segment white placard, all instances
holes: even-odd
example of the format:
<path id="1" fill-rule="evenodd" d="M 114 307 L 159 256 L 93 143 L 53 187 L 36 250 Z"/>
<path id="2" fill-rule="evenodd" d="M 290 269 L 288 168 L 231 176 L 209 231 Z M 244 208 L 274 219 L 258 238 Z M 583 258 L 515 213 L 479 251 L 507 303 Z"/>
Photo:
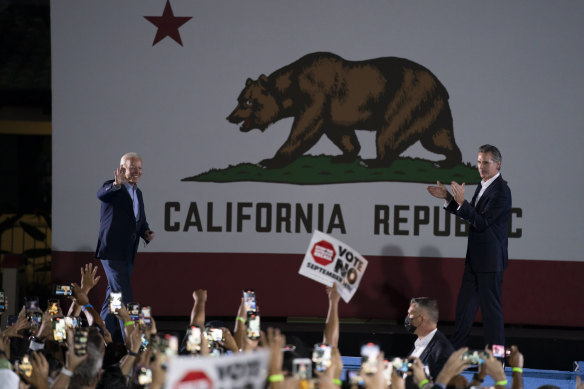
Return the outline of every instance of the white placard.
<path id="1" fill-rule="evenodd" d="M 170 389 L 177 389 L 196 388 L 200 389 L 221 388 L 248 388 L 263 389 L 265 385 L 269 355 L 269 351 L 261 349 L 255 352 L 249 352 L 217 357 L 201 357 L 181 356 L 169 359 L 165 388 Z"/>
<path id="2" fill-rule="evenodd" d="M 338 291 L 343 300 L 348 303 L 354 295 L 359 285 L 367 267 L 367 260 L 355 250 L 350 247 L 341 241 L 319 231 L 314 231 L 313 235 L 301 266 L 299 270 L 299 274 L 303 275 L 327 286 L 331 286 L 336 283 Z"/>

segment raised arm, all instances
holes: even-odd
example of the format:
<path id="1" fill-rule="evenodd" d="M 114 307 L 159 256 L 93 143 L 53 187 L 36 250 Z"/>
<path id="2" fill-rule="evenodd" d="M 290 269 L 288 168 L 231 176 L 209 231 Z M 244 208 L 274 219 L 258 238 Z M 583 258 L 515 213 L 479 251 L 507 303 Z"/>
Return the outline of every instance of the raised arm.
<path id="1" fill-rule="evenodd" d="M 197 325 L 202 328 L 206 327 L 205 326 L 205 311 L 207 296 L 207 290 L 200 289 L 193 291 L 193 296 L 194 302 L 190 317 L 190 325 Z"/>
<path id="2" fill-rule="evenodd" d="M 339 322 L 338 307 L 340 299 L 340 296 L 337 290 L 337 284 L 335 284 L 331 287 L 327 287 L 326 290 L 328 296 L 329 304 L 328 312 L 325 327 L 323 339 L 323 343 L 330 345 L 332 347 L 338 347 L 339 333 Z"/>

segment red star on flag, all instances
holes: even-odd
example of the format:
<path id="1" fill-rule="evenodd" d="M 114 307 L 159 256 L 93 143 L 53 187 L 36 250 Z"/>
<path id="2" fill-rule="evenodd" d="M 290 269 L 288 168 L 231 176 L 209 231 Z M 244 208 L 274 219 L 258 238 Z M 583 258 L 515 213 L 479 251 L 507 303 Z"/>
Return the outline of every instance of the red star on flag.
<path id="1" fill-rule="evenodd" d="M 163 39 L 168 36 L 182 46 L 182 42 L 179 31 L 178 29 L 189 20 L 193 17 L 175 17 L 170 4 L 170 0 L 167 0 L 162 16 L 143 16 L 158 28 L 156 35 L 153 42 L 153 46 Z"/>

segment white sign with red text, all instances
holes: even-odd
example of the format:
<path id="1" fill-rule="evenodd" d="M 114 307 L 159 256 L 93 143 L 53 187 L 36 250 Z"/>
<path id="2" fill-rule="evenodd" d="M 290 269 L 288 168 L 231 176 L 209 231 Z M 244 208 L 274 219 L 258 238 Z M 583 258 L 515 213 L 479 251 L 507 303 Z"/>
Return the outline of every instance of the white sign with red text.
<path id="1" fill-rule="evenodd" d="M 341 241 L 319 231 L 315 230 L 301 266 L 298 273 L 325 285 L 330 286 L 337 283 L 338 292 L 345 302 L 349 302 L 357 290 L 367 266 L 367 260 L 356 251 Z"/>
<path id="2" fill-rule="evenodd" d="M 169 359 L 165 388 L 170 389 L 223 389 L 251 388 L 264 389 L 266 380 L 269 355 L 269 351 L 261 349 L 252 353 L 242 353 L 218 357 L 200 357 L 182 356 Z"/>

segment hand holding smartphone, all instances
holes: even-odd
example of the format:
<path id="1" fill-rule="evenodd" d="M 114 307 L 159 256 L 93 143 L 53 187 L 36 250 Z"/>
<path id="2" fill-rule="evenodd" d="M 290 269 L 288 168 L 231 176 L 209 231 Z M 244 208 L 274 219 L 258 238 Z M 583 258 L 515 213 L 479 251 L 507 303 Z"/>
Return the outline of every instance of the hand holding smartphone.
<path id="1" fill-rule="evenodd" d="M 187 335 L 186 350 L 192 354 L 200 352 L 201 346 L 201 337 L 202 333 L 200 327 L 196 325 L 192 325 L 187 331 Z"/>
<path id="2" fill-rule="evenodd" d="M 57 299 L 50 299 L 48 300 L 47 309 L 48 311 L 51 316 L 54 316 L 58 314 L 60 306 L 59 305 L 59 300 Z"/>
<path id="3" fill-rule="evenodd" d="M 362 368 L 363 372 L 368 375 L 372 375 L 378 372 L 378 360 L 380 352 L 380 346 L 374 343 L 370 342 L 365 344 L 361 346 Z"/>
<path id="4" fill-rule="evenodd" d="M 56 342 L 61 342 L 65 341 L 67 336 L 66 331 L 66 322 L 64 317 L 60 316 L 53 316 L 52 321 L 53 337 Z"/>
<path id="5" fill-rule="evenodd" d="M 150 328 L 152 327 L 151 308 L 150 306 L 143 306 L 141 309 L 141 324 L 142 324 L 147 327 Z"/>
<path id="6" fill-rule="evenodd" d="M 109 301 L 109 308 L 111 313 L 113 314 L 117 314 L 122 305 L 122 293 L 120 292 L 110 292 Z"/>
<path id="7" fill-rule="evenodd" d="M 321 373 L 326 371 L 330 367 L 332 363 L 332 349 L 329 345 L 322 343 L 318 343 L 320 344 L 315 344 L 313 351 L 312 357 L 312 361 L 314 362 L 316 371 Z"/>
<path id="8" fill-rule="evenodd" d="M 246 313 L 247 312 L 256 312 L 257 310 L 256 302 L 255 291 L 251 289 L 246 289 L 244 290 L 243 291 L 244 305 Z"/>
<path id="9" fill-rule="evenodd" d="M 248 311 L 247 314 L 246 326 L 247 328 L 247 337 L 252 340 L 256 340 L 260 338 L 260 330 L 261 332 L 260 323 L 260 315 L 255 312 Z"/>
<path id="10" fill-rule="evenodd" d="M 86 355 L 87 353 L 87 349 L 88 331 L 85 329 L 76 329 L 74 335 L 74 351 L 75 355 L 80 356 Z"/>

